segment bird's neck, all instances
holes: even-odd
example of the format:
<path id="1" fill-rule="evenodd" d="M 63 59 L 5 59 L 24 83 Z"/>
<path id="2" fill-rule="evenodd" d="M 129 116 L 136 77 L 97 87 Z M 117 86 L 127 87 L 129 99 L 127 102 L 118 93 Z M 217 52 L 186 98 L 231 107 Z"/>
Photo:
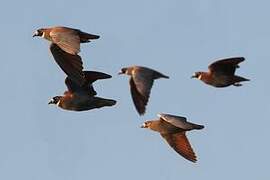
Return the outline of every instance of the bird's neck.
<path id="1" fill-rule="evenodd" d="M 200 80 L 206 82 L 204 83 L 208 83 L 212 78 L 210 73 L 206 72 L 201 72 L 201 73 L 198 78 Z"/>
<path id="2" fill-rule="evenodd" d="M 154 120 L 153 122 L 152 120 L 151 126 L 149 128 L 154 131 L 159 132 L 160 132 L 161 126 L 160 128 L 161 125 L 159 120 Z"/>

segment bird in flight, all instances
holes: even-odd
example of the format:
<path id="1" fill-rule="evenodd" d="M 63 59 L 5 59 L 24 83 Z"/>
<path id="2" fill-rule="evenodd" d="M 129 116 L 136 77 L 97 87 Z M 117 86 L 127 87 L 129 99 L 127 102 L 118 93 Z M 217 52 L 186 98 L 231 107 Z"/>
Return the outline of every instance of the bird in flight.
<path id="1" fill-rule="evenodd" d="M 56 26 L 58 27 L 44 28 L 39 29 L 34 33 L 33 37 L 39 36 L 47 40 L 52 42 L 50 46 L 50 50 L 55 60 L 62 70 L 75 82 L 81 85 L 84 83 L 83 64 L 81 58 L 78 54 L 80 51 L 80 43 L 86 43 L 93 39 L 97 39 L 100 37 L 97 35 L 89 34 L 81 31 L 78 29 Z"/>
<path id="2" fill-rule="evenodd" d="M 192 123 L 187 121 L 185 117 L 183 117 L 167 114 L 158 114 L 159 119 L 157 120 L 152 120 L 144 122 L 141 128 L 148 128 L 152 130 L 160 133 L 161 135 L 167 142 L 175 151 L 186 159 L 192 162 L 196 162 L 197 160 L 196 156 L 186 136 L 186 131 L 190 131 L 195 129 L 199 130 L 204 128 L 204 126 Z"/>
<path id="3" fill-rule="evenodd" d="M 112 106 L 116 104 L 116 101 L 111 99 L 107 99 L 95 96 L 98 95 L 91 84 L 97 80 L 111 78 L 111 76 L 107 74 L 101 72 L 91 71 L 84 71 L 85 77 L 85 83 L 81 86 L 76 83 L 74 83 L 72 79 L 66 76 L 65 83 L 68 89 L 69 90 L 65 91 L 63 96 L 56 96 L 52 98 L 48 104 L 55 104 L 59 107 L 66 110 L 77 111 L 82 111 L 89 110 L 106 106 Z"/>
<path id="4" fill-rule="evenodd" d="M 130 76 L 129 85 L 130 83 L 130 89 L 133 101 L 136 109 L 140 116 L 144 114 L 146 110 L 146 106 L 148 102 L 151 90 L 152 87 L 155 79 L 164 78 L 169 78 L 169 77 L 155 70 L 146 67 L 138 66 L 132 66 L 128 67 L 122 68 L 118 74 L 125 74 Z"/>
<path id="5" fill-rule="evenodd" d="M 238 67 L 239 69 L 239 63 L 243 62 L 246 59 L 243 57 L 233 57 L 231 58 L 222 59 L 217 61 L 216 61 L 208 66 L 209 71 L 207 72 L 195 72 L 192 78 L 196 78 L 200 80 L 209 85 L 216 87 L 226 87 L 231 85 L 236 86 L 241 86 L 243 85 L 239 82 L 245 81 L 249 81 L 250 80 L 243 77 L 235 75 L 235 72 Z"/>

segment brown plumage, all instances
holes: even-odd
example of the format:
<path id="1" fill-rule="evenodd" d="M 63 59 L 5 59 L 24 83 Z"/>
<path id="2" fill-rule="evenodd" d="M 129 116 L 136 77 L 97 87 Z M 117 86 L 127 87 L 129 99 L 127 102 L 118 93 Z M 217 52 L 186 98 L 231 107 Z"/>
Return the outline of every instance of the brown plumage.
<path id="1" fill-rule="evenodd" d="M 97 39 L 100 37 L 97 35 L 90 34 L 80 31 L 79 29 L 75 29 L 67 27 L 63 27 L 57 26 L 58 27 L 44 28 L 39 29 L 34 33 L 33 37 L 36 36 L 40 36 L 54 43 L 66 52 L 74 55 L 79 53 L 80 51 L 80 43 L 84 43 L 89 42 L 93 39 Z"/>
<path id="2" fill-rule="evenodd" d="M 205 126 L 195 124 L 188 122 L 187 121 L 185 117 L 183 117 L 167 114 L 159 114 L 159 120 L 155 120 L 147 121 L 140 127 L 144 128 L 148 128 L 154 131 L 158 131 L 161 135 L 174 150 L 179 154 L 188 160 L 193 161 L 191 162 L 196 162 L 197 160 L 196 156 L 186 136 L 186 131 L 188 131 L 196 129 L 203 129 L 204 127 Z"/>
<path id="3" fill-rule="evenodd" d="M 111 78 L 111 76 L 107 74 L 99 72 L 91 71 L 84 71 L 85 77 L 85 83 L 81 86 L 76 83 L 74 83 L 72 79 L 68 77 L 65 79 L 65 83 L 68 89 L 64 94 L 63 96 L 57 96 L 53 97 L 49 104 L 55 104 L 61 108 L 66 110 L 79 111 L 92 110 L 90 109 L 100 108 L 106 106 L 112 106 L 116 104 L 116 101 L 111 99 L 106 99 L 95 96 L 97 94 L 92 85 L 92 83 L 96 81 L 96 80 L 103 79 Z"/>
<path id="4" fill-rule="evenodd" d="M 122 68 L 119 74 L 126 74 L 131 76 L 129 81 L 132 98 L 136 109 L 139 114 L 142 115 L 144 114 L 146 110 L 146 106 L 148 102 L 151 90 L 152 87 L 155 79 L 164 78 L 169 78 L 169 77 L 159 72 L 149 68 L 140 66 L 129 66 L 131 67 Z"/>
<path id="5" fill-rule="evenodd" d="M 216 87 L 226 87 L 232 85 L 236 86 L 240 86 L 243 85 L 239 82 L 245 81 L 249 81 L 249 79 L 235 75 L 236 68 L 240 68 L 238 64 L 244 61 L 246 59 L 243 57 L 233 57 L 231 58 L 223 59 L 216 61 L 208 66 L 209 71 L 207 72 L 197 72 L 191 77 L 193 78 L 197 78 L 207 84 Z"/>
<path id="6" fill-rule="evenodd" d="M 99 36 L 91 34 L 86 33 L 79 30 L 66 27 L 54 27 L 50 28 L 42 28 L 37 30 L 33 36 L 40 36 L 47 40 L 52 42 L 51 47 L 50 45 L 50 50 L 55 60 L 62 70 L 75 82 L 81 85 L 84 83 L 84 75 L 82 71 L 83 69 L 81 57 L 77 54 L 80 52 L 80 43 L 90 42 L 91 39 L 98 39 Z"/>

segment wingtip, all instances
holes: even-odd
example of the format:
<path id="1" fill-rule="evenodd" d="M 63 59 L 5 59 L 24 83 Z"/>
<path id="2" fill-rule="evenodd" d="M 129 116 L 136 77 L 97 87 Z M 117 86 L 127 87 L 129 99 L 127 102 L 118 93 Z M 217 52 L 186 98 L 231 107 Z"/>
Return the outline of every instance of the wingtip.
<path id="1" fill-rule="evenodd" d="M 245 57 L 241 56 L 238 56 L 234 57 L 234 58 L 242 60 L 245 60 Z M 232 56 L 232 58 L 233 58 L 233 57 Z"/>
<path id="2" fill-rule="evenodd" d="M 194 155 L 189 157 L 184 157 L 185 159 L 193 163 L 196 163 L 197 161 L 197 157 L 194 153 Z"/>
<path id="3" fill-rule="evenodd" d="M 235 57 L 236 61 L 238 61 L 238 63 L 236 64 L 239 64 L 244 61 L 245 61 L 245 57 Z M 239 68 L 239 66 L 237 65 L 238 67 L 236 68 Z"/>
<path id="4" fill-rule="evenodd" d="M 189 159 L 189 161 L 193 163 L 197 163 L 197 160 L 195 156 L 195 159 Z"/>
<path id="5" fill-rule="evenodd" d="M 138 114 L 141 116 L 145 115 L 145 111 L 139 112 L 138 110 Z"/>
<path id="6" fill-rule="evenodd" d="M 244 61 L 245 61 L 245 57 L 240 57 L 240 63 Z"/>

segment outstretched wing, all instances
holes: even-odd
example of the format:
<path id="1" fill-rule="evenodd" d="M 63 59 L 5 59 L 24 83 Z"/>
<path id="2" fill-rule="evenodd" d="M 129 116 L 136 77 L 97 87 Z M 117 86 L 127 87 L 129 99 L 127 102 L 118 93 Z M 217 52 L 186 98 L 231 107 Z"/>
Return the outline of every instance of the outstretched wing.
<path id="1" fill-rule="evenodd" d="M 193 161 L 191 162 L 195 162 L 197 161 L 196 156 L 185 134 L 185 132 L 179 132 L 181 133 L 169 134 L 161 134 L 161 135 L 176 152 L 188 160 Z"/>
<path id="2" fill-rule="evenodd" d="M 245 60 L 245 58 L 243 57 L 233 57 L 231 58 L 223 59 L 213 62 L 215 63 L 210 64 L 208 68 L 211 73 L 217 73 L 229 75 L 234 75 L 236 68 L 239 68 L 238 64 Z"/>
<path id="3" fill-rule="evenodd" d="M 154 81 L 154 76 L 153 78 L 154 72 L 151 70 L 150 70 L 142 68 L 137 68 L 133 74 L 132 73 L 132 78 L 138 92 L 141 96 L 142 96 L 148 101 Z"/>
<path id="4" fill-rule="evenodd" d="M 79 38 L 78 30 L 64 27 L 56 27 L 52 29 L 50 33 L 50 37 L 52 38 L 52 42 L 58 45 L 61 49 L 70 54 L 76 55 L 77 54 L 80 52 L 80 36 Z"/>
<path id="5" fill-rule="evenodd" d="M 204 127 L 203 125 L 200 125 L 192 123 L 187 121 L 185 117 L 178 116 L 167 114 L 158 114 L 158 116 L 159 116 L 161 120 L 166 121 L 166 122 L 171 124 L 171 125 L 175 126 L 184 130 L 201 129 L 205 128 Z"/>
<path id="6" fill-rule="evenodd" d="M 141 92 L 138 92 L 137 88 L 132 77 L 131 77 L 129 82 L 130 84 L 130 89 L 133 102 L 137 111 L 140 115 L 143 115 L 144 114 L 146 110 L 146 106 L 148 102 L 148 98 L 146 98 L 139 93 Z"/>
<path id="7" fill-rule="evenodd" d="M 78 55 L 73 55 L 66 52 L 60 48 L 57 44 L 53 43 L 52 43 L 50 47 L 50 50 L 56 62 L 60 67 L 67 75 L 69 77 L 75 82 L 80 85 L 82 85 L 84 82 L 84 74 L 82 70 L 83 70 L 83 64 L 80 56 Z"/>

